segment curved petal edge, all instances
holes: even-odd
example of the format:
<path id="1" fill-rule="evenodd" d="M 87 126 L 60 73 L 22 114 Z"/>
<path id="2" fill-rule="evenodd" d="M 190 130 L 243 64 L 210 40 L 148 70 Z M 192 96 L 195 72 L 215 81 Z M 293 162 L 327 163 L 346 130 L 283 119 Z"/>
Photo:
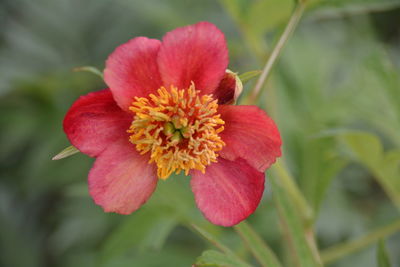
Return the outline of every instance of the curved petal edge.
<path id="1" fill-rule="evenodd" d="M 167 33 L 163 38 L 162 43 L 158 57 L 158 63 L 160 72 L 164 85 L 168 87 L 172 85 L 182 89 L 188 88 L 193 80 L 197 90 L 199 90 L 204 94 L 211 94 L 215 89 L 223 77 L 228 65 L 228 51 L 224 35 L 216 26 L 208 22 L 199 22 L 199 23 L 179 28 Z"/>
<path id="2" fill-rule="evenodd" d="M 72 145 L 81 151 L 81 152 L 93 157 L 99 154 L 110 144 L 123 137 L 129 138 L 126 131 L 128 129 L 133 116 L 120 109 L 115 102 L 109 89 L 105 89 L 100 91 L 90 93 L 77 99 L 68 111 L 64 119 L 63 124 L 64 131 Z"/>
<path id="3" fill-rule="evenodd" d="M 245 159 L 248 163 L 259 171 L 263 172 L 272 165 L 281 154 L 281 145 L 282 143 L 279 131 L 275 123 L 263 110 L 256 106 L 239 106 L 223 105 L 218 108 L 222 118 L 225 122 L 225 129 L 220 133 L 221 139 L 225 142 L 226 146 L 219 153 L 221 157 L 230 160 L 241 158 Z"/>
<path id="4" fill-rule="evenodd" d="M 156 167 L 152 164 L 148 164 L 148 157 L 139 154 L 131 143 L 127 140 L 123 139 L 109 146 L 96 160 L 89 174 L 89 191 L 95 203 L 103 208 L 105 212 L 115 212 L 121 214 L 129 214 L 133 212 L 146 202 L 155 190 L 158 179 L 156 175 Z"/>
<path id="5" fill-rule="evenodd" d="M 192 171 L 192 175 L 191 186 L 195 196 L 195 200 L 197 205 L 205 217 L 212 223 L 226 227 L 235 225 L 245 219 L 255 211 L 261 199 L 264 189 L 264 174 L 251 167 L 244 159 L 238 159 L 234 161 L 230 161 L 219 157 L 218 162 L 207 167 L 205 175 L 198 171 Z"/>

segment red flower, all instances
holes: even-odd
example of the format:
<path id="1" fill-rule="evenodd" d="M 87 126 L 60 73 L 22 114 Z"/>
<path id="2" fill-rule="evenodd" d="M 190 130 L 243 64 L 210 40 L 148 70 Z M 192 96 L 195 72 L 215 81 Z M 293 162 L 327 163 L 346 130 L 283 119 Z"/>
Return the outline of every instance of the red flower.
<path id="1" fill-rule="evenodd" d="M 255 106 L 244 106 L 224 105 L 232 102 L 235 95 L 235 82 L 229 81 L 231 74 L 226 73 L 228 62 L 228 53 L 223 33 L 211 23 L 202 22 L 176 29 L 166 34 L 162 41 L 139 36 L 120 46 L 109 56 L 104 73 L 106 82 L 109 88 L 80 97 L 71 107 L 64 120 L 64 129 L 71 143 L 82 152 L 97 159 L 89 174 L 89 191 L 95 202 L 107 212 L 130 214 L 146 202 L 155 189 L 158 178 L 165 179 L 172 173 L 182 171 L 192 176 L 191 184 L 198 207 L 209 221 L 217 225 L 231 226 L 247 218 L 257 207 L 264 191 L 264 172 L 280 155 L 281 139 L 276 126 L 263 110 Z"/>

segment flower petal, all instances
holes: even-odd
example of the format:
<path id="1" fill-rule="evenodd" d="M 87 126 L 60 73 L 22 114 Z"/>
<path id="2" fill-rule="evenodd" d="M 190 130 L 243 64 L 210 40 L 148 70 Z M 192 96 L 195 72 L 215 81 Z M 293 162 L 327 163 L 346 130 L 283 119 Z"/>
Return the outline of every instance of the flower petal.
<path id="1" fill-rule="evenodd" d="M 256 106 L 233 106 L 223 105 L 218 108 L 222 118 L 225 122 L 225 129 L 220 134 L 221 139 L 225 142 L 226 146 L 219 153 L 221 157 L 231 160 L 238 158 L 244 158 L 253 167 L 263 173 L 269 166 L 275 162 L 277 157 L 281 156 L 281 141 L 280 134 L 273 120 L 267 116 L 265 112 Z"/>
<path id="2" fill-rule="evenodd" d="M 148 164 L 148 157 L 141 155 L 136 151 L 135 146 L 130 143 L 127 139 L 123 139 L 109 146 L 96 160 L 89 174 L 89 191 L 96 204 L 102 206 L 105 212 L 114 212 L 122 214 L 130 214 L 144 204 L 154 191 L 158 180 L 156 174 L 156 169 L 154 164 Z"/>
<path id="3" fill-rule="evenodd" d="M 258 205 L 262 196 L 264 189 L 264 174 L 251 167 L 244 159 L 238 159 L 234 161 L 230 161 L 219 157 L 218 162 L 207 167 L 205 175 L 198 171 L 193 171 L 191 183 L 197 205 L 207 219 L 214 224 L 225 226 L 232 226 L 240 222 L 245 219 L 254 212 Z"/>
<path id="4" fill-rule="evenodd" d="M 159 40 L 153 39 L 149 39 L 145 37 L 137 37 L 118 47 L 115 50 L 108 58 L 106 62 L 106 67 L 104 71 L 104 77 L 105 81 L 110 88 L 117 103 L 122 109 L 127 110 L 131 104 L 134 97 L 146 97 L 151 93 L 157 90 L 162 84 L 158 69 L 157 60 L 157 56 L 161 43 Z"/>
<path id="5" fill-rule="evenodd" d="M 207 22 L 201 22 L 196 24 L 176 29 L 166 34 L 163 39 L 158 58 L 159 69 L 164 85 L 168 86 L 173 85 L 181 89 L 188 88 L 192 80 L 195 83 L 196 89 L 200 90 L 205 94 L 213 93 L 224 75 L 228 64 L 228 52 L 224 35 L 215 25 Z"/>
<path id="6" fill-rule="evenodd" d="M 71 106 L 64 119 L 63 124 L 64 130 L 71 144 L 77 148 L 82 152 L 91 156 L 96 156 L 102 152 L 108 145 L 123 137 L 129 138 L 126 131 L 129 127 L 133 116 L 120 109 L 115 102 L 109 89 L 99 91 L 90 93 L 81 97 Z"/>

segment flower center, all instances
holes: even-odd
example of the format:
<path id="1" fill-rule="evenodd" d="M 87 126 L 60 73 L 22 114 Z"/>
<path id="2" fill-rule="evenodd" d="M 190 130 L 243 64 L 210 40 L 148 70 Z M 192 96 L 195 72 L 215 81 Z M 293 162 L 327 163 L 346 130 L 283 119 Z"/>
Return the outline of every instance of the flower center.
<path id="1" fill-rule="evenodd" d="M 221 139 L 218 134 L 224 130 L 223 121 L 217 111 L 218 107 L 217 100 L 213 100 L 212 95 L 199 95 L 200 91 L 196 90 L 193 82 L 187 90 L 179 90 L 172 85 L 169 90 L 161 86 L 157 91 L 157 95 L 151 93 L 148 98 L 140 97 L 136 97 L 129 109 L 135 113 L 134 119 L 128 131 L 131 134 L 129 139 L 131 143 L 135 144 L 138 151 L 142 154 L 149 152 L 151 153 L 149 163 L 155 162 L 158 168 L 157 173 L 159 178 L 166 179 L 174 172 L 178 174 L 184 169 L 186 176 L 192 168 L 205 172 L 205 168 L 213 162 L 217 162 L 218 152 L 226 145 Z"/>

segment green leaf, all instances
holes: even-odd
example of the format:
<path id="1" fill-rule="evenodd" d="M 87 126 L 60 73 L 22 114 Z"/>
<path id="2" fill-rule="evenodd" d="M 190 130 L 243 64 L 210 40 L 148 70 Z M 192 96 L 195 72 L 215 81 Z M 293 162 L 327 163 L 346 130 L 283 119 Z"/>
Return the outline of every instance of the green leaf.
<path id="1" fill-rule="evenodd" d="M 366 235 L 360 238 L 346 242 L 342 244 L 339 244 L 322 251 L 321 256 L 322 259 L 325 264 L 328 264 L 333 262 L 359 250 L 373 243 L 377 242 L 381 239 L 400 231 L 400 220 L 397 221 L 370 232 Z"/>
<path id="2" fill-rule="evenodd" d="M 297 209 L 293 204 L 284 187 L 278 183 L 277 177 L 271 177 L 270 179 L 272 190 L 274 194 L 274 198 L 276 202 L 278 209 L 281 218 L 282 226 L 287 234 L 289 242 L 293 249 L 294 255 L 290 256 L 296 264 L 301 267 L 314 267 L 321 266 L 318 259 L 318 255 L 315 255 L 307 240 L 306 236 L 309 234 L 304 230 L 302 219 L 299 214 Z"/>
<path id="3" fill-rule="evenodd" d="M 52 158 L 52 160 L 59 160 L 73 155 L 81 151 L 78 150 L 78 149 L 73 146 L 70 146 L 64 149 Z"/>
<path id="4" fill-rule="evenodd" d="M 249 81 L 253 78 L 254 78 L 261 74 L 261 71 L 259 70 L 255 70 L 253 71 L 249 71 L 239 75 L 239 79 L 241 80 L 243 85 Z"/>
<path id="5" fill-rule="evenodd" d="M 251 26 L 251 30 L 255 32 L 258 35 L 262 35 L 266 32 L 270 31 L 274 29 L 279 25 L 287 21 L 291 14 L 294 7 L 294 0 L 269 0 L 267 1 L 255 1 L 251 4 L 246 20 L 247 24 Z"/>
<path id="6" fill-rule="evenodd" d="M 236 259 L 226 255 L 226 254 L 213 250 L 207 250 L 202 253 L 202 254 L 196 261 L 195 265 L 193 266 L 200 267 L 206 266 L 235 267 L 249 267 L 251 266 L 247 264 L 240 261 L 237 261 Z"/>
<path id="7" fill-rule="evenodd" d="M 388 253 L 386 249 L 384 240 L 380 240 L 378 243 L 377 248 L 377 257 L 378 267 L 390 267 L 393 265 L 391 265 Z"/>
<path id="8" fill-rule="evenodd" d="M 317 17 L 322 18 L 339 18 L 344 15 L 347 16 L 365 14 L 374 12 L 382 12 L 397 8 L 400 6 L 400 1 L 396 0 L 309 0 L 311 4 L 318 4 L 317 9 Z"/>
<path id="9" fill-rule="evenodd" d="M 162 210 L 158 209 L 143 209 L 128 217 L 116 228 L 111 233 L 105 241 L 101 251 L 101 262 L 107 262 L 125 253 L 135 247 L 143 250 L 148 249 L 157 249 L 161 248 L 167 237 L 177 223 L 175 217 L 170 215 L 171 212 L 166 209 Z"/>
<path id="10" fill-rule="evenodd" d="M 270 248 L 261 238 L 251 227 L 250 225 L 245 222 L 243 222 L 234 227 L 249 248 L 252 253 L 260 264 L 265 267 L 281 267 L 281 265 L 273 251 Z"/>
<path id="11" fill-rule="evenodd" d="M 355 161 L 357 161 L 367 167 L 374 175 L 374 177 L 382 187 L 394 204 L 400 209 L 400 164 L 400 150 L 392 150 L 384 153 L 381 142 L 377 136 L 364 132 L 351 132 L 340 135 L 340 138 L 345 145 L 349 148 Z"/>
<path id="12" fill-rule="evenodd" d="M 77 67 L 73 69 L 73 71 L 78 72 L 83 71 L 92 73 L 98 76 L 103 79 L 104 79 L 103 74 L 100 70 L 95 67 L 91 66 L 84 66 L 80 67 Z"/>

